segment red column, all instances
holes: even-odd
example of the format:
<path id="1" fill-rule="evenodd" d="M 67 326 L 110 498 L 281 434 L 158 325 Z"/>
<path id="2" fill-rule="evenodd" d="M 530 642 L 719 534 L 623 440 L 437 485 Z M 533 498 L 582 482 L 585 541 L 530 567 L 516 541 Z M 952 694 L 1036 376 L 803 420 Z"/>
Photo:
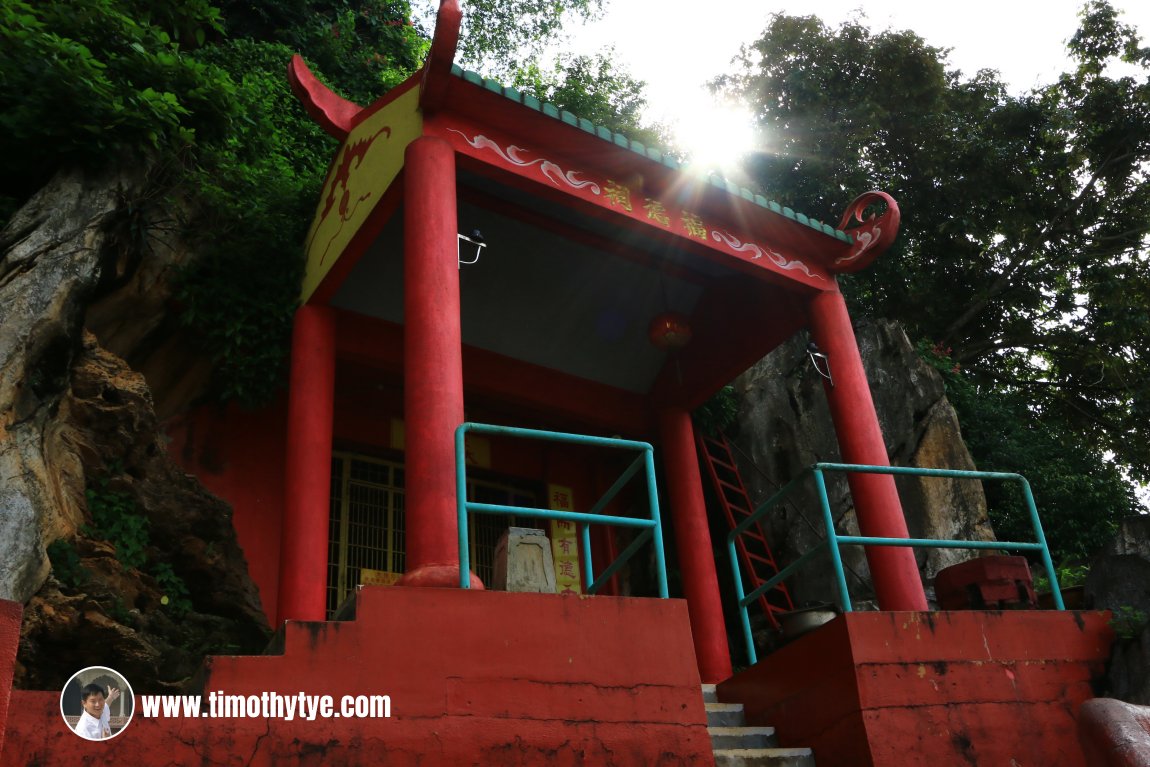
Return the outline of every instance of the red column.
<path id="1" fill-rule="evenodd" d="M 837 289 L 821 293 L 812 300 L 810 306 L 811 332 L 822 353 L 827 355 L 834 386 L 824 382 L 842 458 L 847 463 L 888 466 L 889 460 L 843 295 Z M 927 610 L 927 605 L 913 550 L 908 548 L 870 547 L 866 552 L 879 604 L 884 610 Z M 848 477 L 862 535 L 878 537 L 907 537 L 908 533 L 893 477 L 888 475 L 855 474 Z"/>
<path id="2" fill-rule="evenodd" d="M 400 584 L 414 586 L 458 586 L 458 538 L 454 432 L 464 419 L 462 375 L 457 211 L 454 152 L 448 143 L 439 138 L 421 137 L 408 146 L 405 156 L 404 223 L 404 389 L 406 473 L 406 541 L 407 571 Z"/>
<path id="3" fill-rule="evenodd" d="M 9 706 L 22 620 L 22 603 L 0 599 L 0 753 L 3 753 Z"/>
<path id="4" fill-rule="evenodd" d="M 700 674 L 704 683 L 716 683 L 731 677 L 732 669 L 704 499 L 694 440 L 693 427 L 689 413 L 681 407 L 668 407 L 660 413 L 660 426 L 666 478 L 679 561 Z"/>
<path id="5" fill-rule="evenodd" d="M 278 620 L 325 620 L 326 596 L 335 367 L 335 316 L 329 307 L 304 305 L 296 312 L 293 330 L 285 475 L 285 505 L 281 536 Z"/>

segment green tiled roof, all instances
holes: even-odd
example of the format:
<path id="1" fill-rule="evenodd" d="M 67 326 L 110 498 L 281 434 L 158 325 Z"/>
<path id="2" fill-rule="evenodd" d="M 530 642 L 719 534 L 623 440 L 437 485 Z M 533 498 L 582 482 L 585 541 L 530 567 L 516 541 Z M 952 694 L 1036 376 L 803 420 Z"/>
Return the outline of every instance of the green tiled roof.
<path id="1" fill-rule="evenodd" d="M 665 154 L 655 147 L 649 147 L 559 108 L 552 104 L 543 102 L 512 87 L 506 87 L 493 80 L 485 78 L 474 72 L 452 65 L 452 74 L 539 112 L 596 136 L 601 139 L 634 152 L 677 171 L 683 167 L 674 157 Z M 854 240 L 849 234 L 771 201 L 747 188 L 739 186 L 717 175 L 713 174 L 707 177 L 712 185 L 785 217 L 844 242 L 850 243 Z"/>

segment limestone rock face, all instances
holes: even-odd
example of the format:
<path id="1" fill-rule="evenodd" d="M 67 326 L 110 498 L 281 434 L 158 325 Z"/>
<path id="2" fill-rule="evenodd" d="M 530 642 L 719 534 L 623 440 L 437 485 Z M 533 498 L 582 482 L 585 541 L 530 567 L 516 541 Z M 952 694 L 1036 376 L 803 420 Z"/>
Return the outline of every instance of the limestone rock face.
<path id="1" fill-rule="evenodd" d="M 117 191 L 122 179 L 103 179 L 96 183 L 78 175 L 58 178 L 18 212 L 0 237 L 0 397 L 0 597 L 25 602 L 39 587 L 49 571 L 44 545 L 80 523 L 82 498 L 69 489 L 75 484 L 61 480 L 78 472 L 74 461 L 51 467 L 43 439 L 53 431 L 60 401 L 68 386 L 72 361 L 78 346 L 85 305 L 95 290 L 101 270 L 105 225 L 117 207 Z"/>
<path id="2" fill-rule="evenodd" d="M 1126 518 L 1105 549 L 1091 564 L 1084 588 L 1087 608 L 1112 610 L 1115 614 L 1114 624 L 1118 635 L 1107 672 L 1107 695 L 1127 702 L 1145 706 L 1150 705 L 1150 624 L 1146 621 L 1150 613 L 1150 515 Z"/>
<path id="3" fill-rule="evenodd" d="M 147 380 L 85 330 L 86 321 L 121 352 L 147 366 L 165 346 L 179 347 L 165 313 L 172 267 L 188 254 L 147 235 L 147 222 L 126 220 L 143 182 L 123 175 L 94 179 L 75 174 L 57 177 L 22 209 L 0 236 L 0 597 L 26 602 L 15 684 L 24 687 L 58 689 L 72 672 L 87 665 L 108 665 L 155 688 L 173 687 L 196 670 L 205 651 L 258 650 L 266 635 L 266 622 L 231 525 L 231 509 L 168 459 Z M 111 527 L 136 525 L 135 560 L 116 548 Z M 106 510 L 101 527 L 93 518 L 93 492 L 103 497 Z M 144 232 L 148 242 L 124 243 L 126 231 Z M 174 368 L 173 376 L 196 365 Z"/>
<path id="4" fill-rule="evenodd" d="M 739 431 L 734 441 L 743 477 L 754 503 L 761 503 L 813 463 L 842 461 L 821 380 L 806 355 L 807 338 L 800 335 L 768 355 L 734 383 L 740 402 Z M 922 361 L 899 326 L 889 321 L 861 322 L 856 334 L 891 465 L 959 469 L 976 468 L 963 442 L 954 410 L 946 400 L 944 382 L 935 370 Z M 975 481 L 901 477 L 897 481 L 910 537 L 994 540 L 981 485 Z M 821 513 L 813 481 L 796 492 L 767 522 L 779 563 L 790 561 L 823 540 Z M 836 601 L 829 559 L 817 558 L 789 583 L 795 602 Z M 858 534 L 857 520 L 844 477 L 828 478 L 828 495 L 837 531 L 841 534 Z M 857 547 L 842 548 L 851 593 L 865 600 L 873 593 L 863 551 Z M 927 586 L 938 570 L 976 555 L 971 551 L 936 549 L 918 551 L 916 556 Z"/>
<path id="5" fill-rule="evenodd" d="M 149 681 L 151 688 L 176 687 L 195 671 L 207 651 L 259 650 L 266 638 L 266 626 L 257 593 L 231 526 L 231 509 L 176 466 L 163 449 L 146 383 L 117 357 L 98 346 L 92 334 L 86 334 L 73 366 L 71 390 L 61 399 L 58 420 L 46 449 L 50 461 L 59 454 L 79 465 L 81 484 L 70 492 L 83 494 L 83 472 L 100 477 L 97 494 L 112 495 L 147 520 L 147 563 L 137 567 L 124 566 L 115 547 L 104 540 L 98 527 L 88 522 L 61 538 L 63 552 L 74 551 L 76 558 L 67 572 L 56 572 L 29 601 L 22 630 L 17 684 L 47 690 L 63 684 L 70 672 L 88 665 L 110 665 L 131 677 Z M 164 564 L 185 584 L 186 596 L 157 577 Z"/>

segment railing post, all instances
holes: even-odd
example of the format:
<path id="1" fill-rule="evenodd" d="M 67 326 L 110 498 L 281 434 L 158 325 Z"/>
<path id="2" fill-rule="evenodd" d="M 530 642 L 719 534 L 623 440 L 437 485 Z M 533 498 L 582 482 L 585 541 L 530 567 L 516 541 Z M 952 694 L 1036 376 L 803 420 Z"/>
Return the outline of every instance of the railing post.
<path id="1" fill-rule="evenodd" d="M 668 598 L 665 559 L 652 449 L 651 444 L 615 438 L 606 438 L 520 428 L 468 423 L 463 423 L 455 430 L 455 449 L 456 519 L 458 534 L 459 581 L 462 588 L 483 587 L 469 572 L 469 530 L 467 520 L 468 514 L 514 514 L 545 519 L 567 520 L 580 526 L 583 565 L 588 590 L 594 592 L 622 566 L 649 537 L 653 541 L 660 598 Z M 466 435 L 472 431 L 485 433 L 640 451 L 638 457 L 588 513 L 471 502 L 466 501 Z M 605 568 L 599 579 L 594 578 L 589 529 L 590 524 L 639 528 L 643 530 L 628 547 Z M 649 520 L 603 514 L 601 510 L 640 468 L 645 469 L 650 515 Z"/>
<path id="2" fill-rule="evenodd" d="M 655 475 L 655 469 L 653 457 L 653 449 L 649 446 L 644 450 L 649 504 L 654 524 L 652 532 L 654 547 L 659 594 L 661 598 L 668 598 L 669 594 L 666 573 L 664 545 L 661 526 L 661 516 L 659 506 Z"/>
<path id="3" fill-rule="evenodd" d="M 841 607 L 845 613 L 853 610 L 843 567 L 839 543 L 822 470 L 816 467 L 813 472 L 817 488 L 826 531 L 828 549 L 833 564 L 837 587 L 840 595 Z"/>
<path id="4" fill-rule="evenodd" d="M 1064 610 L 1065 608 L 1055 569 L 1037 511 L 1032 492 L 1028 481 L 1023 477 L 1019 476 L 1019 480 L 1030 517 L 1033 529 L 1038 543 L 1042 544 L 1041 553 L 1044 567 L 1051 585 L 1051 593 L 1056 610 Z"/>
<path id="5" fill-rule="evenodd" d="M 460 587 L 466 589 L 470 588 L 469 532 L 467 516 L 466 487 L 466 434 L 470 427 L 470 423 L 463 423 L 457 429 L 455 435 L 456 469 L 457 522 L 458 538 Z"/>

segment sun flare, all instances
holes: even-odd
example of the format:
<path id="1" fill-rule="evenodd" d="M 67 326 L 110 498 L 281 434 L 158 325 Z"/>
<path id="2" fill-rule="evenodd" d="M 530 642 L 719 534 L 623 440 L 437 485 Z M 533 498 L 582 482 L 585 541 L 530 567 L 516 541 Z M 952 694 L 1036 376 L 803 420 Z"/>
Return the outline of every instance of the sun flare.
<path id="1" fill-rule="evenodd" d="M 756 147 L 756 131 L 752 115 L 748 110 L 731 105 L 719 104 L 707 99 L 688 109 L 679 117 L 674 126 L 675 143 L 688 155 L 688 162 L 692 168 L 704 172 L 711 171 L 730 172 L 736 170 L 745 156 Z"/>

